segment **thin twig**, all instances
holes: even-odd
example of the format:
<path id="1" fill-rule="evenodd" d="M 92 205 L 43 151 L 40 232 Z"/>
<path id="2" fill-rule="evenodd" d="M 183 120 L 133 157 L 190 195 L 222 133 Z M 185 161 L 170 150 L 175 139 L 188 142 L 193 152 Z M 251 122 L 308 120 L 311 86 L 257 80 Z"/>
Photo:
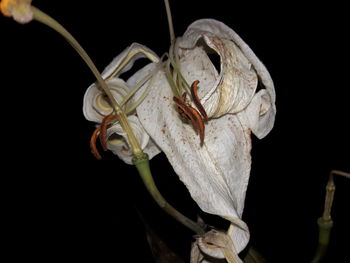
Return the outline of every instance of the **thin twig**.
<path id="1" fill-rule="evenodd" d="M 86 63 L 96 78 L 100 86 L 103 90 L 107 96 L 115 112 L 118 116 L 119 122 L 123 129 L 126 133 L 134 155 L 142 155 L 142 150 L 136 138 L 124 112 L 119 105 L 113 96 L 109 88 L 106 83 L 103 79 L 100 73 L 88 55 L 75 38 L 60 24 L 54 19 L 34 6 L 32 6 L 33 14 L 35 19 L 40 22 L 50 27 L 63 36 L 71 45 L 78 53 Z"/>
<path id="2" fill-rule="evenodd" d="M 333 226 L 333 221 L 331 217 L 331 210 L 334 198 L 335 190 L 334 175 L 338 175 L 343 176 L 350 179 L 350 174 L 345 172 L 336 170 L 332 170 L 330 173 L 328 182 L 326 188 L 326 193 L 324 209 L 323 215 L 317 221 L 319 228 L 319 236 L 318 245 L 314 256 L 310 263 L 317 263 L 321 262 L 326 254 L 329 245 L 330 239 L 331 230 Z"/>
<path id="3" fill-rule="evenodd" d="M 168 24 L 169 28 L 170 38 L 171 43 L 174 43 L 175 39 L 175 35 L 174 31 L 172 18 L 171 11 L 170 7 L 169 0 L 164 0 L 165 5 L 166 9 Z"/>

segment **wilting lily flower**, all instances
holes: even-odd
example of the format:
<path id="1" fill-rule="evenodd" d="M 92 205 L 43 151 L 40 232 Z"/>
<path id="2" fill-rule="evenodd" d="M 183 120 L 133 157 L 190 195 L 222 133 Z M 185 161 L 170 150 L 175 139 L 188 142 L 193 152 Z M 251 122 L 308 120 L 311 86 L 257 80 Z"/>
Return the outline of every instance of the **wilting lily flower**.
<path id="1" fill-rule="evenodd" d="M 178 107 L 173 101 L 174 91 L 170 84 L 166 69 L 159 66 L 163 62 L 155 60 L 136 73 L 125 83 L 113 74 L 114 69 L 120 68 L 122 58 L 133 49 L 133 45 L 116 58 L 107 69 L 103 75 L 111 87 L 119 103 L 123 100 L 123 96 L 139 83 L 143 84 L 129 103 L 142 100 L 131 115 L 134 125 L 138 129 L 144 150 L 150 152 L 152 157 L 160 151 L 164 152 L 176 173 L 186 186 L 192 197 L 203 211 L 222 217 L 230 221 L 231 225 L 226 233 L 211 231 L 198 238 L 192 249 L 192 262 L 199 262 L 206 255 L 219 258 L 231 258 L 235 262 L 239 262 L 237 254 L 247 245 L 249 238 L 248 227 L 241 219 L 251 166 L 251 132 L 261 139 L 273 128 L 275 114 L 275 94 L 273 82 L 267 70 L 253 52 L 234 31 L 222 23 L 211 19 L 197 20 L 190 25 L 184 35 L 176 40 L 174 51 L 177 57 L 177 79 L 181 78 L 189 84 L 199 81 L 197 98 L 188 99 L 185 106 L 199 112 L 198 99 L 206 112 L 209 121 L 199 120 L 204 123 L 204 128 L 199 129 L 204 137 L 201 143 L 193 123 L 184 120 L 180 116 Z M 99 122 L 109 111 L 101 101 L 103 93 L 93 84 L 88 90 L 84 99 L 84 114 L 90 120 Z M 220 72 L 218 72 L 209 57 L 209 52 L 216 52 L 220 57 Z M 128 146 L 125 140 L 122 148 L 113 149 L 121 157 L 123 148 Z M 111 128 L 109 134 L 116 133 L 123 136 L 119 128 Z M 155 57 L 149 49 L 143 47 L 145 51 Z M 133 59 L 125 69 L 132 67 Z M 257 91 L 258 83 L 260 83 L 261 89 Z M 108 146 L 112 148 L 110 141 Z"/>

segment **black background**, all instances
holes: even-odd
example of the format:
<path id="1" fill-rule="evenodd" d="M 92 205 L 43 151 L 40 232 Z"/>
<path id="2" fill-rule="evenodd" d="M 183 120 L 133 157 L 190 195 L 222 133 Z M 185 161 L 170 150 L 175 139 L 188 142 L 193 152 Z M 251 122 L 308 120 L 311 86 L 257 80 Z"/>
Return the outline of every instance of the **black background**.
<path id="1" fill-rule="evenodd" d="M 133 167 L 126 165 L 110 153 L 105 153 L 102 162 L 91 157 L 88 142 L 95 125 L 85 120 L 82 113 L 82 101 L 85 90 L 95 79 L 80 58 L 63 38 L 45 26 L 36 22 L 21 25 L 0 16 L 1 41 L 0 45 L 2 134 L 1 182 L 2 202 L 3 231 L 7 232 L 6 242 L 14 260 L 19 257 L 48 262 L 58 259 L 103 262 L 118 262 L 120 255 L 129 255 L 129 261 L 153 262 L 147 245 L 143 225 L 136 212 L 135 206 L 169 245 L 188 261 L 191 233 L 162 212 L 152 201 Z M 349 58 L 345 8 L 334 1 L 326 4 L 297 1 L 275 4 L 216 0 L 212 2 L 178 0 L 171 2 L 176 35 L 181 35 L 189 24 L 198 18 L 215 18 L 227 24 L 241 36 L 268 68 L 275 82 L 277 97 L 277 113 L 275 127 L 269 135 L 261 141 L 253 137 L 252 170 L 243 218 L 249 225 L 251 232 L 251 243 L 272 262 L 308 262 L 312 256 L 317 242 L 316 220 L 323 213 L 324 189 L 330 170 L 335 169 L 350 171 L 349 152 L 350 146 L 349 129 L 348 62 Z M 160 55 L 169 50 L 168 26 L 162 1 L 37 1 L 33 3 L 63 24 L 78 39 L 101 71 L 118 54 L 133 42 L 143 43 Z M 327 262 L 348 262 L 349 214 L 349 180 L 336 178 L 337 189 L 333 211 L 335 224 Z M 199 210 L 162 154 L 152 159 L 151 164 L 157 184 L 168 201 L 191 218 L 195 218 Z M 214 217 L 200 214 L 210 222 L 225 226 L 223 222 Z"/>

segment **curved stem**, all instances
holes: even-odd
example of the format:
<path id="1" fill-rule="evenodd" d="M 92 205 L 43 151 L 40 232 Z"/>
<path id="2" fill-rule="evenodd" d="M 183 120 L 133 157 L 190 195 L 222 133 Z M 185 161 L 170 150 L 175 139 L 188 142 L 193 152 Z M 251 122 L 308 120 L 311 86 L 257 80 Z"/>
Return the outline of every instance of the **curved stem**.
<path id="1" fill-rule="evenodd" d="M 111 103 L 116 109 L 121 110 L 118 104 L 114 98 L 105 82 L 102 78 L 100 73 L 86 52 L 81 46 L 75 38 L 60 24 L 54 19 L 34 6 L 32 6 L 33 13 L 34 19 L 50 27 L 63 36 L 72 46 L 82 58 L 86 63 L 96 78 L 99 84 L 108 97 Z"/>
<path id="2" fill-rule="evenodd" d="M 336 170 L 332 170 L 330 173 L 328 182 L 326 186 L 326 193 L 324 209 L 323 215 L 319 218 L 317 222 L 319 229 L 319 236 L 318 245 L 314 256 L 310 263 L 317 263 L 321 262 L 326 254 L 329 245 L 331 232 L 333 225 L 333 221 L 331 217 L 331 210 L 334 198 L 335 189 L 336 189 L 334 181 L 334 175 L 339 175 L 350 179 L 350 173 L 345 172 Z"/>
<path id="3" fill-rule="evenodd" d="M 120 124 L 124 130 L 127 134 L 131 147 L 135 156 L 142 155 L 142 150 L 130 126 L 126 116 L 124 112 L 119 105 L 113 96 L 109 88 L 91 59 L 75 38 L 61 25 L 54 19 L 37 8 L 32 6 L 33 15 L 34 19 L 50 27 L 63 36 L 71 45 L 78 53 L 86 63 L 96 78 L 100 86 L 107 96 L 114 110 L 118 117 Z"/>
<path id="4" fill-rule="evenodd" d="M 150 170 L 149 163 L 148 155 L 144 154 L 143 156 L 138 158 L 134 158 L 133 161 L 148 191 L 156 202 L 162 209 L 181 223 L 196 233 L 201 235 L 206 232 L 196 223 L 185 216 L 179 212 L 172 206 L 167 202 L 161 194 L 156 186 L 154 181 Z"/>

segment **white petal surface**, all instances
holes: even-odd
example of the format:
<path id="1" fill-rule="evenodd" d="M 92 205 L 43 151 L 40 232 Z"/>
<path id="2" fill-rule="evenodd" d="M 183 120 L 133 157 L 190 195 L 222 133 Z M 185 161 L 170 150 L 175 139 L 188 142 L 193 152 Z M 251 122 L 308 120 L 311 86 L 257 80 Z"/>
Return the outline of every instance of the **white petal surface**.
<path id="1" fill-rule="evenodd" d="M 105 79 L 116 77 L 125 72 L 131 69 L 135 61 L 141 58 L 147 58 L 154 62 L 158 62 L 159 60 L 158 56 L 151 50 L 145 46 L 137 43 L 133 43 L 120 54 L 116 57 L 113 60 L 105 69 L 102 73 L 102 77 Z"/>
<path id="2" fill-rule="evenodd" d="M 108 149 L 110 150 L 126 163 L 128 164 L 132 164 L 133 153 L 129 146 L 127 135 L 122 128 L 119 123 L 117 123 L 107 129 L 107 134 L 108 138 L 107 145 Z M 148 135 L 144 130 L 136 116 L 129 116 L 128 120 L 140 145 L 144 152 L 148 154 L 150 159 L 152 158 L 160 152 Z M 112 135 L 120 135 L 118 137 L 114 136 L 114 140 Z"/>
<path id="3" fill-rule="evenodd" d="M 265 102 L 268 101 L 269 105 L 265 103 L 264 108 L 268 107 L 269 114 L 265 116 L 265 120 L 269 119 L 269 123 L 264 123 L 271 129 L 273 125 L 276 111 L 275 104 L 275 91 L 272 79 L 266 68 L 246 43 L 239 37 L 237 33 L 223 23 L 213 19 L 202 19 L 196 21 L 190 25 L 182 38 L 180 46 L 184 49 L 191 49 L 196 45 L 199 38 L 204 37 L 208 45 L 215 49 L 219 50 L 222 42 L 233 47 L 238 47 L 240 51 L 237 54 L 239 60 L 244 64 L 240 65 L 236 63 L 234 64 L 247 69 L 248 69 L 250 63 L 267 92 L 263 96 Z M 230 111 L 232 113 L 238 112 L 250 103 L 247 103 L 254 97 L 254 91 L 252 94 L 253 82 L 246 82 L 250 85 L 240 86 L 245 87 L 244 90 L 237 91 L 235 96 L 231 96 L 231 98 L 239 98 L 243 99 L 236 107 L 232 107 Z M 210 97 L 214 91 L 214 90 L 205 95 L 202 102 L 207 110 L 212 111 L 212 105 L 217 99 L 214 95 L 212 99 Z M 223 71 L 225 66 L 230 67 L 227 63 L 227 52 L 223 51 L 226 56 L 221 55 L 221 66 Z M 249 71 L 240 69 L 236 72 L 246 72 L 247 76 L 243 78 L 254 80 L 249 77 Z M 218 39 L 221 40 L 214 45 L 210 39 Z M 217 85 L 219 85 L 221 80 L 220 77 L 217 81 Z M 265 135 L 270 131 L 266 128 Z M 230 40 L 235 45 L 228 44 Z M 207 100 L 213 100 L 209 104 Z M 247 61 L 242 58 L 243 54 Z M 221 77 L 225 80 L 225 75 Z M 228 48 L 228 53 L 230 53 L 230 49 Z M 232 48 L 231 52 L 235 49 L 236 48 Z M 227 83 L 231 83 L 229 79 Z M 216 85 L 214 88 L 216 92 Z M 259 137 L 264 137 L 262 136 L 256 135 Z"/>
<path id="4" fill-rule="evenodd" d="M 249 235 L 246 224 L 240 219 L 243 209 L 246 189 L 248 182 L 251 161 L 250 152 L 251 147 L 249 131 L 244 130 L 236 115 L 226 115 L 220 118 L 209 121 L 206 127 L 206 134 L 203 146 L 201 148 L 199 138 L 191 125 L 182 122 L 174 106 L 172 99 L 173 95 L 165 77 L 163 73 L 159 72 L 154 83 L 155 88 L 151 89 L 149 94 L 137 110 L 140 121 L 147 132 L 166 155 L 176 172 L 189 190 L 192 197 L 203 211 L 223 217 L 231 221 L 237 226 L 233 238 L 238 251 L 242 250 L 248 241 Z"/>
<path id="5" fill-rule="evenodd" d="M 216 104 L 220 99 L 218 93 L 213 93 L 211 97 L 211 103 L 204 102 L 203 97 L 211 91 L 213 87 L 216 87 L 219 75 L 216 69 L 209 58 L 206 52 L 202 46 L 197 46 L 192 49 L 186 49 L 180 50 L 179 55 L 181 68 L 181 73 L 191 86 L 194 81 L 199 80 L 198 91 L 198 96 L 206 111 L 209 117 L 213 116 L 211 113 L 215 111 L 217 106 Z"/>
<path id="6" fill-rule="evenodd" d="M 266 136 L 270 132 L 273 127 L 275 118 L 275 113 L 276 113 L 274 105 L 271 101 L 271 97 L 266 89 L 263 89 L 256 93 L 252 101 L 245 110 L 238 113 L 237 115 L 240 119 L 243 125 L 252 130 L 253 133 L 260 139 Z"/>
<path id="7" fill-rule="evenodd" d="M 112 112 L 112 108 L 109 104 L 105 96 L 103 91 L 98 88 L 95 83 L 88 88 L 84 96 L 83 107 L 83 111 L 84 115 L 87 120 L 95 122 L 100 123 L 104 117 Z M 107 81 L 106 82 L 112 93 L 117 102 L 119 102 L 127 95 L 129 88 L 124 81 L 118 78 L 114 78 Z"/>
<path id="8" fill-rule="evenodd" d="M 253 97 L 256 89 L 258 80 L 256 73 L 247 59 L 238 47 L 230 40 L 221 38 L 212 34 L 211 32 L 204 31 L 197 28 L 193 28 L 189 27 L 189 28 L 181 39 L 179 46 L 185 49 L 191 49 L 195 48 L 199 40 L 203 39 L 208 46 L 217 52 L 220 57 L 221 66 L 220 74 L 215 83 L 204 97 L 202 102 L 206 110 L 209 117 L 219 117 L 227 113 L 235 113 L 240 111 L 248 105 Z M 201 57 L 197 57 L 194 59 L 201 59 Z"/>

